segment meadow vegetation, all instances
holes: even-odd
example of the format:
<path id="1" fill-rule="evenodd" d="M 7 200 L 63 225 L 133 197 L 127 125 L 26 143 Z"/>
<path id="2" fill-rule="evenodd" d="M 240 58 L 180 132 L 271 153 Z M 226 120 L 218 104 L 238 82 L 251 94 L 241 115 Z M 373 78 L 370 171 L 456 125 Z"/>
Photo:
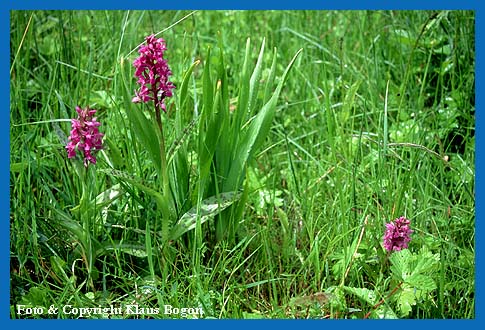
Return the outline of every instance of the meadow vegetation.
<path id="1" fill-rule="evenodd" d="M 18 306 L 101 307 L 135 305 L 145 310 L 139 313 L 96 313 L 86 318 L 394 318 L 475 318 L 475 14 L 467 11 L 12 11 L 10 26 L 10 301 L 12 318 L 74 318 L 77 314 L 19 315 Z M 161 112 L 164 146 L 150 104 L 131 103 L 137 86 L 133 65 L 139 45 L 152 33 L 166 40 L 165 58 L 172 72 L 173 97 L 166 98 L 166 112 Z M 69 159 L 65 148 L 77 106 L 95 109 L 104 141 L 95 165 L 83 166 L 82 156 Z M 387 252 L 382 245 L 386 223 L 403 216 L 410 220 L 413 232 L 407 250 Z M 201 308 L 204 314 L 170 315 L 163 313 L 165 304 L 177 308 Z"/>

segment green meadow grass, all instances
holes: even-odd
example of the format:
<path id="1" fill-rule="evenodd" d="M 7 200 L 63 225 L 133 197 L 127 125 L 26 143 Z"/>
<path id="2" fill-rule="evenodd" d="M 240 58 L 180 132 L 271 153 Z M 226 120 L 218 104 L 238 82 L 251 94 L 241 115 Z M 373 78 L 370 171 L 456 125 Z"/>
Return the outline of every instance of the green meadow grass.
<path id="1" fill-rule="evenodd" d="M 18 315 L 18 305 L 96 307 L 135 305 L 159 309 L 161 313 L 135 315 L 100 313 L 89 318 L 170 318 L 183 316 L 163 314 L 164 306 L 202 308 L 205 314 L 186 317 L 219 318 L 439 318 L 475 318 L 475 267 L 475 118 L 475 16 L 469 11 L 11 11 L 10 152 L 10 299 L 12 318 L 72 318 L 78 315 L 58 313 L 51 315 Z M 154 163 L 150 137 L 140 140 L 148 118 L 136 117 L 149 109 L 129 102 L 136 87 L 132 63 L 145 36 L 162 31 L 167 44 L 166 58 L 173 73 L 171 79 L 177 86 L 163 118 L 166 150 L 171 149 L 170 183 L 177 213 L 172 220 L 160 209 L 156 194 L 146 187 L 159 188 L 160 176 Z M 392 298 L 406 291 L 390 279 L 392 268 L 381 243 L 386 223 L 401 216 L 409 218 L 414 232 L 408 250 L 415 254 L 428 252 L 440 258 L 429 275 L 434 285 L 427 291 L 415 289 L 409 311 Z M 106 138 L 96 166 L 90 166 L 88 184 L 91 190 L 89 230 L 83 231 L 79 204 L 84 185 L 75 172 L 79 162 L 68 159 L 65 147 L 76 105 L 94 107 Z M 201 209 L 213 195 L 218 201 L 232 190 L 239 198 L 223 212 L 203 218 Z M 193 227 L 168 240 L 167 234 L 183 214 L 188 214 Z M 87 236 L 98 244 L 89 268 L 84 240 Z M 274 95 L 274 108 L 262 106 Z M 256 80 L 245 86 L 254 70 Z M 136 119 L 146 123 L 137 128 Z"/>

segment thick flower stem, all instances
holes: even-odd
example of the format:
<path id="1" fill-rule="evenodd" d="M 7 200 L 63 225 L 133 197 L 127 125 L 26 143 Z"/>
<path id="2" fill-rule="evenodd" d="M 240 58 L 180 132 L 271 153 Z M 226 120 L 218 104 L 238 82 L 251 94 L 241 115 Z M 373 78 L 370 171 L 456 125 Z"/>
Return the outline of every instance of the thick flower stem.
<path id="1" fill-rule="evenodd" d="M 156 121 L 159 129 L 160 137 L 159 135 L 160 144 L 161 171 L 162 187 L 162 192 L 166 202 L 162 207 L 163 216 L 162 229 L 162 233 L 168 234 L 168 229 L 170 225 L 171 217 L 174 208 L 173 201 L 171 197 L 170 186 L 167 161 L 165 149 L 165 143 L 163 129 L 163 125 L 161 119 L 161 115 L 160 108 L 155 105 L 155 111 Z M 164 240 L 167 240 L 167 237 L 163 237 Z"/>
<path id="2" fill-rule="evenodd" d="M 163 182 L 164 192 L 165 194 L 165 187 L 168 183 L 167 162 L 165 151 L 165 144 L 163 130 L 163 125 L 161 119 L 160 107 L 155 106 L 155 111 L 156 121 L 159 129 L 160 135 L 160 148 L 161 164 L 162 178 Z"/>
<path id="3" fill-rule="evenodd" d="M 80 202 L 80 212 L 83 229 L 84 236 L 81 240 L 84 252 L 84 261 L 86 265 L 88 273 L 88 282 L 90 286 L 94 289 L 94 285 L 92 276 L 92 272 L 94 267 L 94 254 L 93 243 L 91 238 L 91 234 L 94 229 L 92 218 L 91 208 L 89 204 L 91 195 L 91 190 L 89 186 L 89 168 L 83 168 L 84 172 L 80 175 L 82 187 L 82 194 Z"/>

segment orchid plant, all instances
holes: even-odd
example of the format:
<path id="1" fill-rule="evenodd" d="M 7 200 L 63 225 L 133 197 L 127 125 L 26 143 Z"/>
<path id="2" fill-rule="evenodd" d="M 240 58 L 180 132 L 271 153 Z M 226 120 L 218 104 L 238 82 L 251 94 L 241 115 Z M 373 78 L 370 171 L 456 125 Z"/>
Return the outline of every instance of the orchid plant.
<path id="1" fill-rule="evenodd" d="M 82 226 L 80 229 L 75 223 L 68 221 L 63 222 L 64 226 L 76 235 L 81 246 L 81 254 L 86 265 L 88 272 L 90 284 L 92 284 L 94 269 L 94 263 L 96 256 L 96 249 L 94 227 L 94 221 L 95 215 L 90 204 L 95 190 L 94 184 L 96 174 L 94 168 L 90 164 L 95 165 L 97 161 L 96 156 L 97 152 L 103 148 L 103 133 L 99 132 L 99 127 L 101 124 L 94 115 L 97 111 L 88 107 L 84 108 L 76 106 L 76 111 L 78 115 L 77 119 L 71 119 L 71 129 L 66 148 L 69 159 L 73 159 L 74 168 L 79 177 L 82 188 L 82 195 L 80 200 L 79 207 L 72 209 L 78 213 Z M 79 166 L 79 160 L 75 158 L 79 152 L 83 160 L 84 167 Z"/>
<path id="2" fill-rule="evenodd" d="M 200 233 L 202 223 L 215 218 L 217 239 L 234 238 L 244 206 L 244 181 L 246 168 L 263 142 L 270 128 L 278 99 L 288 74 L 300 51 L 291 60 L 273 92 L 276 73 L 276 51 L 264 86 L 261 82 L 262 66 L 265 45 L 263 41 L 256 65 L 252 71 L 250 65 L 250 43 L 248 39 L 239 90 L 237 111 L 229 112 L 229 88 L 223 51 L 221 46 L 216 71 L 212 70 L 210 61 L 205 62 L 202 77 L 202 109 L 198 111 L 190 107 L 193 102 L 188 102 L 197 92 L 188 88 L 194 69 L 201 61 L 196 61 L 186 71 L 177 87 L 177 96 L 170 106 L 175 118 L 168 118 L 167 104 L 174 94 L 175 84 L 170 81 L 172 73 L 166 58 L 167 45 L 164 39 L 149 35 L 138 49 L 138 56 L 133 60 L 134 74 L 138 85 L 133 96 L 128 79 L 124 79 L 126 90 L 125 98 L 126 112 L 133 130 L 141 145 L 145 146 L 158 176 L 158 183 L 148 184 L 125 173 L 111 172 L 126 184 L 137 188 L 153 197 L 160 210 L 161 230 L 156 232 L 156 239 L 161 239 L 162 250 L 184 234 L 195 229 Z M 150 219 L 147 219 L 147 235 L 152 232 Z M 168 135 L 172 138 L 169 149 L 166 139 Z M 264 88 L 264 95 L 258 97 L 258 90 Z M 133 104 L 147 106 L 134 109 Z M 191 174 L 194 164 L 197 174 Z M 152 225 L 158 229 L 158 221 Z M 211 57 L 209 48 L 207 58 Z M 167 128 L 171 134 L 166 135 Z"/>

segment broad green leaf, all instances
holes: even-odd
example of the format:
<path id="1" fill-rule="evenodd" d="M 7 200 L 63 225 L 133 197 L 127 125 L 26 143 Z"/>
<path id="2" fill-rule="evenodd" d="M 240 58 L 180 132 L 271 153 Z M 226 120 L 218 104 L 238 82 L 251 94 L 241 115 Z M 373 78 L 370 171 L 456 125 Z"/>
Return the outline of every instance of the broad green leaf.
<path id="1" fill-rule="evenodd" d="M 267 279 L 255 282 L 247 284 L 243 286 L 246 290 L 247 289 L 263 285 L 264 284 L 271 283 L 271 282 L 283 280 L 283 278 L 279 277 L 281 278 L 277 278 Z"/>
<path id="2" fill-rule="evenodd" d="M 375 305 L 377 301 L 377 297 L 375 292 L 376 291 L 365 288 L 357 288 L 344 286 L 343 288 L 350 293 L 355 295 L 359 298 L 364 301 L 371 306 Z"/>
<path id="3" fill-rule="evenodd" d="M 179 89 L 179 95 L 180 99 L 179 110 L 183 109 L 185 108 L 185 104 L 187 100 L 188 96 L 188 86 L 189 80 L 193 71 L 193 69 L 201 62 L 198 60 L 194 62 L 184 74 L 182 82 Z"/>
<path id="4" fill-rule="evenodd" d="M 240 130 L 243 124 L 245 118 L 248 112 L 249 93 L 250 83 L 250 69 L 249 65 L 250 59 L 250 38 L 248 38 L 246 44 L 246 48 L 242 71 L 241 74 L 239 90 L 237 109 L 235 111 L 235 120 L 233 121 L 232 130 Z M 232 145 L 234 146 L 238 144 L 239 134 L 233 134 Z"/>
<path id="5" fill-rule="evenodd" d="M 223 191 L 232 191 L 237 189 L 243 177 L 243 171 L 248 160 L 260 146 L 264 141 L 271 126 L 272 119 L 273 119 L 277 102 L 278 99 L 288 74 L 296 59 L 303 49 L 300 49 L 295 55 L 287 67 L 271 99 L 267 102 L 256 116 L 243 136 L 241 142 L 235 147 L 237 151 L 228 176 L 223 188 Z"/>
<path id="6" fill-rule="evenodd" d="M 71 217 L 58 209 L 53 210 L 62 218 L 58 222 L 58 224 L 68 230 L 77 240 L 80 244 L 81 249 L 74 252 L 80 254 L 86 263 L 87 270 L 91 278 L 95 278 L 97 275 L 97 271 L 94 265 L 94 262 L 97 257 L 96 252 L 99 246 L 99 242 L 93 237 L 90 231 L 84 228 L 77 222 L 71 219 Z"/>
<path id="7" fill-rule="evenodd" d="M 141 145 L 147 149 L 148 154 L 159 173 L 161 166 L 160 144 L 157 132 L 158 128 L 154 120 L 149 120 L 143 112 L 141 104 L 138 104 L 139 108 L 135 108 L 134 106 L 130 106 L 126 111 L 128 118 L 137 137 Z M 155 116 L 153 113 L 153 117 Z"/>
<path id="8" fill-rule="evenodd" d="M 413 273 L 430 273 L 436 270 L 439 264 L 440 256 L 439 254 L 434 254 L 428 250 L 426 246 L 423 246 L 420 250 L 418 254 L 415 259 Z"/>
<path id="9" fill-rule="evenodd" d="M 196 60 L 185 73 L 179 92 L 180 100 L 178 108 L 175 117 L 175 132 L 177 137 L 172 143 L 167 153 L 167 161 L 169 172 L 170 185 L 173 191 L 175 204 L 180 206 L 184 204 L 189 192 L 190 166 L 187 153 L 186 141 L 190 140 L 191 135 L 198 120 L 194 119 L 188 123 L 187 122 L 192 115 L 191 113 L 192 109 L 188 109 L 187 105 L 188 93 L 188 84 L 194 67 L 201 62 Z"/>
<path id="10" fill-rule="evenodd" d="M 126 242 L 116 241 L 114 242 L 105 242 L 101 244 L 97 252 L 97 256 L 108 254 L 113 251 L 118 251 L 138 257 L 142 258 L 148 256 L 145 247 L 141 244 L 134 242 Z"/>
<path id="11" fill-rule="evenodd" d="M 373 317 L 380 319 L 397 319 L 399 318 L 395 313 L 388 305 L 384 304 L 372 312 Z"/>
<path id="12" fill-rule="evenodd" d="M 200 120 L 202 124 L 205 124 L 209 115 L 212 113 L 213 105 L 213 91 L 214 87 L 212 83 L 210 72 L 210 47 L 207 53 L 208 60 L 204 63 L 204 68 L 202 80 L 203 82 L 202 89 L 203 93 L 202 98 L 202 105 L 203 107 Z"/>
<path id="13" fill-rule="evenodd" d="M 101 107 L 106 108 L 112 108 L 115 106 L 115 102 L 113 98 L 113 93 L 112 93 L 108 90 L 100 90 L 98 91 L 93 91 L 92 93 L 92 97 L 91 102 L 95 104 L 97 107 L 96 109 Z"/>
<path id="14" fill-rule="evenodd" d="M 435 281 L 429 276 L 421 274 L 412 274 L 408 279 L 406 283 L 413 287 L 417 290 L 424 292 L 429 292 L 435 290 L 437 287 Z"/>
<path id="15" fill-rule="evenodd" d="M 276 71 L 277 55 L 276 49 L 274 49 L 273 60 L 269 74 L 266 80 L 265 90 L 264 92 L 263 101 L 265 102 L 269 99 L 272 92 L 275 76 Z"/>
<path id="16" fill-rule="evenodd" d="M 188 211 L 183 215 L 172 229 L 170 236 L 170 240 L 175 240 L 185 233 L 195 228 L 199 218 L 201 224 L 207 221 L 231 205 L 240 198 L 240 192 L 225 192 L 227 193 L 222 193 L 218 196 L 213 196 L 202 201 L 200 207 L 200 213 L 198 213 L 199 207 L 195 206 Z"/>
<path id="17" fill-rule="evenodd" d="M 211 175 L 210 169 L 213 164 L 213 159 L 216 149 L 218 141 L 223 131 L 220 127 L 220 118 L 218 115 L 218 110 L 220 103 L 220 88 L 217 88 L 215 98 L 213 101 L 213 107 L 211 113 L 207 118 L 207 122 L 202 131 L 199 128 L 199 133 L 202 138 L 200 141 L 198 153 L 199 155 L 199 176 L 198 195 L 200 200 L 204 196 L 207 184 L 210 181 Z"/>
<path id="18" fill-rule="evenodd" d="M 294 56 L 288 65 L 284 72 L 274 93 L 268 102 L 266 103 L 258 114 L 256 119 L 252 122 L 248 132 L 251 141 L 254 139 L 250 149 L 250 154 L 254 154 L 256 150 L 258 150 L 265 140 L 269 131 L 274 116 L 276 105 L 282 89 L 290 71 L 294 63 L 300 54 L 302 50 L 301 48 Z"/>
<path id="19" fill-rule="evenodd" d="M 146 193 L 150 195 L 155 199 L 157 203 L 163 203 L 164 201 L 163 195 L 159 192 L 153 188 L 148 186 L 141 182 L 141 180 L 135 178 L 124 172 L 116 170 L 110 170 L 109 173 L 121 180 L 131 185 L 136 187 Z"/>
<path id="20" fill-rule="evenodd" d="M 227 110 L 223 112 L 227 119 L 229 112 L 230 101 L 229 96 L 229 87 L 228 80 L 227 69 L 224 58 L 222 34 L 219 34 L 219 61 L 218 76 L 221 82 L 221 92 L 223 103 L 221 109 Z"/>
<path id="21" fill-rule="evenodd" d="M 133 104 L 131 101 L 133 96 L 132 93 L 128 87 L 128 83 L 124 74 L 124 70 L 122 67 L 121 74 L 122 72 L 121 78 L 124 86 L 123 90 L 124 94 L 124 103 L 127 116 L 138 139 L 140 144 L 144 146 L 147 150 L 149 155 L 158 171 L 160 172 L 161 165 L 160 144 L 157 132 L 157 126 L 155 120 L 153 120 L 154 114 L 152 116 L 149 121 L 143 112 L 143 104 Z"/>
<path id="22" fill-rule="evenodd" d="M 411 254 L 408 249 L 399 251 L 395 252 L 394 251 L 391 255 L 389 259 L 391 263 L 391 271 L 398 281 L 405 281 L 410 274 L 409 265 Z"/>
<path id="23" fill-rule="evenodd" d="M 58 256 L 50 256 L 50 261 L 52 269 L 57 276 L 62 277 L 65 281 L 69 282 L 70 281 L 69 277 L 65 271 L 66 263 L 63 259 Z"/>
<path id="24" fill-rule="evenodd" d="M 439 254 L 432 254 L 426 247 L 422 247 L 418 254 L 413 254 L 407 249 L 393 253 L 390 258 L 392 276 L 403 283 L 400 290 L 395 299 L 396 299 L 402 316 L 407 316 L 411 312 L 412 306 L 416 304 L 416 299 L 424 299 L 428 293 L 436 289 L 437 287 L 433 277 L 439 265 Z"/>
<path id="25" fill-rule="evenodd" d="M 415 37 L 407 30 L 401 29 L 397 29 L 392 31 L 394 33 L 394 37 L 396 38 L 398 43 L 409 46 L 413 46 L 415 42 Z"/>
<path id="26" fill-rule="evenodd" d="M 197 193 L 200 200 L 205 194 L 208 182 L 210 181 L 210 169 L 213 163 L 213 159 L 219 138 L 222 133 L 222 129 L 219 124 L 220 118 L 219 114 L 220 84 L 218 83 L 216 87 L 216 92 L 215 97 L 210 74 L 210 63 L 208 60 L 204 67 L 203 82 L 203 109 L 199 120 L 198 161 L 198 169 L 199 173 Z M 208 58 L 210 58 L 210 48 L 208 54 Z"/>
<path id="27" fill-rule="evenodd" d="M 167 156 L 169 167 L 172 162 L 177 153 L 177 152 L 187 139 L 191 132 L 192 132 L 196 122 L 196 120 L 192 120 L 187 127 L 184 128 L 180 135 L 173 143 L 167 153 Z"/>
<path id="28" fill-rule="evenodd" d="M 398 306 L 401 312 L 401 316 L 405 317 L 409 315 L 409 314 L 412 310 L 412 305 L 413 307 L 416 303 L 415 296 L 415 289 L 410 286 L 406 284 L 403 284 L 401 288 L 401 289 L 397 295 L 397 300 Z"/>
<path id="29" fill-rule="evenodd" d="M 110 204 L 116 199 L 120 196 L 122 190 L 121 189 L 120 184 L 116 184 L 97 195 L 94 201 L 94 202 L 97 207 L 104 207 Z"/>
<path id="30" fill-rule="evenodd" d="M 147 219 L 146 223 L 145 240 L 145 246 L 150 273 L 153 277 L 155 274 L 154 269 L 153 256 L 150 227 L 150 219 Z M 165 237 L 165 233 L 168 229 L 169 228 L 165 229 L 162 228 L 162 236 Z"/>
<path id="31" fill-rule="evenodd" d="M 419 254 L 413 254 L 407 249 L 393 253 L 390 258 L 391 264 L 391 270 L 396 279 L 406 282 L 414 281 L 412 279 L 419 275 L 432 275 L 439 265 L 439 261 L 440 259 L 439 254 L 433 254 L 424 246 L 419 252 Z"/>
<path id="32" fill-rule="evenodd" d="M 121 180 L 131 185 L 136 187 L 146 193 L 152 196 L 155 200 L 159 208 L 162 212 L 163 216 L 161 217 L 162 225 L 162 237 L 166 242 L 171 224 L 170 218 L 173 216 L 169 202 L 169 196 L 165 196 L 153 188 L 149 187 L 138 180 L 132 177 L 127 174 L 120 171 L 115 170 L 111 170 L 110 173 Z"/>
<path id="33" fill-rule="evenodd" d="M 107 137 L 103 140 L 108 146 L 109 160 L 112 161 L 113 167 L 118 168 L 122 168 L 124 165 L 124 158 L 116 143 L 111 139 L 111 138 Z"/>
<path id="34" fill-rule="evenodd" d="M 82 243 L 84 242 L 85 238 L 85 233 L 83 227 L 76 221 L 72 220 L 72 219 L 69 215 L 62 211 L 56 208 L 53 208 L 54 212 L 56 212 L 59 217 L 58 221 L 59 225 L 60 225 L 66 229 Z"/>
<path id="35" fill-rule="evenodd" d="M 235 134 L 231 128 L 231 119 L 234 117 L 231 108 L 229 93 L 227 71 L 224 60 L 223 43 L 222 39 L 220 37 L 219 42 L 220 51 L 219 54 L 219 61 L 218 78 L 220 82 L 221 96 L 218 117 L 219 117 L 218 121 L 220 125 L 218 129 L 222 132 L 227 132 L 228 134 L 224 134 L 224 139 L 219 139 L 215 155 L 215 159 L 217 166 L 217 172 L 221 175 L 226 176 L 228 172 L 234 150 L 232 145 L 233 138 L 230 133 Z"/>
<path id="36" fill-rule="evenodd" d="M 253 108 L 256 104 L 256 100 L 259 88 L 262 69 L 262 65 L 264 52 L 265 48 L 265 40 L 264 37 L 261 46 L 260 51 L 256 65 L 250 79 L 249 90 L 249 98 L 248 109 L 250 114 L 254 113 L 253 112 Z"/>

